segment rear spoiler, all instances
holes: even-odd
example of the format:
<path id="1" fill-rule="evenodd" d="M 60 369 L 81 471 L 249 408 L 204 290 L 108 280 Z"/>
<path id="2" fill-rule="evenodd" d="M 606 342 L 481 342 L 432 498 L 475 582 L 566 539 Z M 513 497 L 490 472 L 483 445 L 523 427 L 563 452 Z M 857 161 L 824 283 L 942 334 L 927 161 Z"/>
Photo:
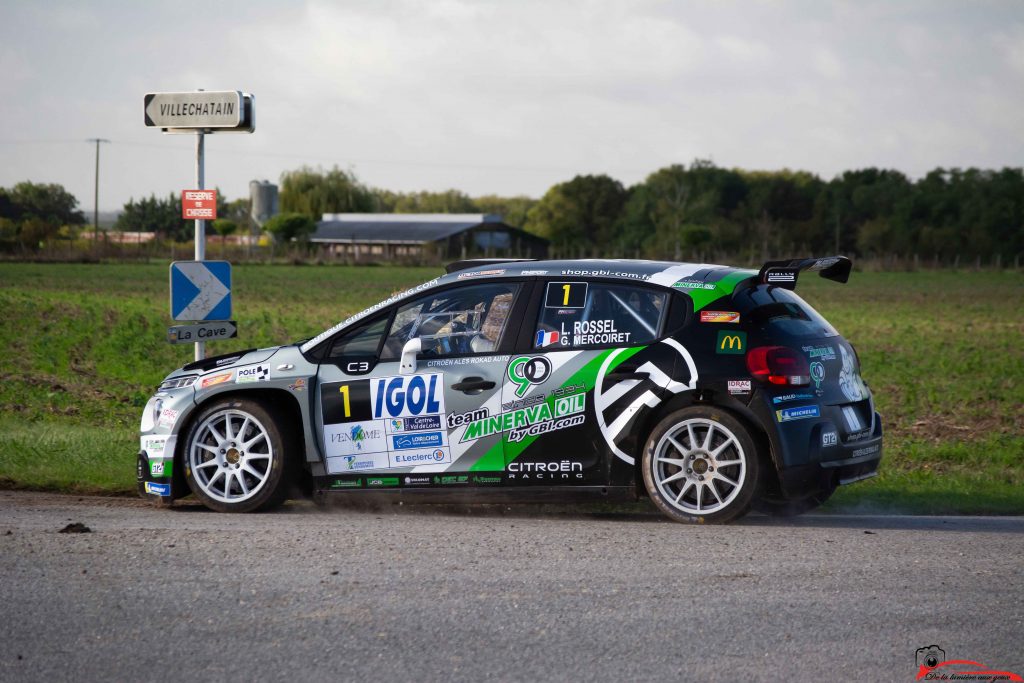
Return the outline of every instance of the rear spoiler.
<path id="1" fill-rule="evenodd" d="M 766 262 L 759 271 L 757 278 L 757 284 L 769 284 L 791 290 L 795 289 L 798 276 L 801 271 L 818 271 L 821 277 L 841 283 L 847 282 L 852 269 L 852 262 L 849 258 L 842 256 L 830 256 L 832 257 L 797 259 Z"/>

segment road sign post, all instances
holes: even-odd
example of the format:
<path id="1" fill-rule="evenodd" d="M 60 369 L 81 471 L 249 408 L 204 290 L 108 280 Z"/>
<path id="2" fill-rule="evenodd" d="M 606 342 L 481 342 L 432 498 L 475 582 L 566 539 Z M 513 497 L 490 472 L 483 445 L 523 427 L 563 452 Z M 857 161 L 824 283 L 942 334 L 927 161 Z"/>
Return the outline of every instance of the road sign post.
<path id="1" fill-rule="evenodd" d="M 205 190 L 204 158 L 205 154 L 205 134 L 229 132 L 253 133 L 255 126 L 255 100 L 253 95 L 239 91 L 198 91 L 189 92 L 151 93 L 144 95 L 144 122 L 147 127 L 159 127 L 165 133 L 187 133 L 196 135 L 195 162 L 195 188 L 200 192 Z M 199 268 L 209 267 L 210 273 L 219 268 L 213 266 L 216 262 L 205 263 L 205 219 L 195 215 L 195 258 Z M 230 316 L 230 264 L 223 262 L 227 267 L 226 280 L 222 281 L 220 287 L 211 282 L 210 296 L 226 296 L 228 313 L 220 321 Z M 172 316 L 177 320 L 208 320 L 216 318 L 180 318 L 175 315 L 175 267 L 178 263 L 171 265 L 171 284 Z M 195 341 L 195 360 L 202 360 L 205 356 L 205 341 Z M 178 270 L 182 273 L 188 272 L 197 277 L 202 276 L 195 266 Z M 216 218 L 216 197 L 214 192 L 212 218 Z M 186 280 L 192 280 L 189 275 L 181 275 Z M 226 286 L 226 295 L 220 292 Z M 183 192 L 183 215 L 185 197 Z"/>

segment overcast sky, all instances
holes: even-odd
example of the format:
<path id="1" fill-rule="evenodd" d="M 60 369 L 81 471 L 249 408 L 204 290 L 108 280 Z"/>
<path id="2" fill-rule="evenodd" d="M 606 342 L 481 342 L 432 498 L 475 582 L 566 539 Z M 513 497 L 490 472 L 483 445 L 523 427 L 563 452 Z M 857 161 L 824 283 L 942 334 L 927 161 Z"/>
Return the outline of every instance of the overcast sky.
<path id="1" fill-rule="evenodd" d="M 117 209 L 131 197 L 171 193 L 194 186 L 194 139 L 143 127 L 143 94 L 156 91 L 243 90 L 257 95 L 256 133 L 207 137 L 207 181 L 231 199 L 247 195 L 251 178 L 278 180 L 282 172 L 304 164 L 351 169 L 367 184 L 401 191 L 455 188 L 471 194 L 540 195 L 551 185 L 579 174 L 606 173 L 629 185 L 662 166 L 708 157 L 721 166 L 755 169 L 803 168 L 829 178 L 841 170 L 871 166 L 896 168 L 916 177 L 937 166 L 1024 166 L 1024 2 L 821 2 L 592 2 L 451 0 L 342 2 L 73 2 L 0 0 L 0 187 L 24 180 L 61 183 L 77 196 L 84 211 L 93 208 L 94 136 L 112 140 L 101 151 L 100 209 Z"/>

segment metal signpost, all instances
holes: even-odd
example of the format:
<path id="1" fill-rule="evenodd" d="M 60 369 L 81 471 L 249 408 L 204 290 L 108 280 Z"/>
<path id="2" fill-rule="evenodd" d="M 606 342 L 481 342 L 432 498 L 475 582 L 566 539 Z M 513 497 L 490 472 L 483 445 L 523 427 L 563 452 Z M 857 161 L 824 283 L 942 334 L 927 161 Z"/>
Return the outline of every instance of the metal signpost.
<path id="1" fill-rule="evenodd" d="M 144 122 L 147 127 L 159 127 L 166 134 L 195 134 L 196 140 L 195 189 L 183 191 L 183 217 L 186 217 L 186 201 L 199 202 L 201 206 L 192 206 L 195 223 L 195 262 L 176 262 L 171 265 L 171 283 L 172 317 L 176 320 L 215 320 L 230 323 L 231 334 L 200 335 L 197 329 L 194 333 L 183 329 L 195 342 L 195 360 L 205 358 L 205 339 L 236 337 L 235 323 L 225 320 L 231 315 L 230 281 L 230 264 L 226 262 L 205 262 L 205 218 L 216 219 L 216 192 L 205 192 L 204 159 L 206 134 L 231 132 L 252 133 L 255 128 L 255 99 L 253 95 L 239 91 L 198 91 L 189 92 L 151 93 L 144 95 Z M 189 298 L 181 307 L 176 309 L 175 286 L 177 272 L 181 299 Z M 181 341 L 180 334 L 171 328 L 168 339 L 174 343 Z M 208 203 L 212 200 L 213 210 L 210 214 Z"/>

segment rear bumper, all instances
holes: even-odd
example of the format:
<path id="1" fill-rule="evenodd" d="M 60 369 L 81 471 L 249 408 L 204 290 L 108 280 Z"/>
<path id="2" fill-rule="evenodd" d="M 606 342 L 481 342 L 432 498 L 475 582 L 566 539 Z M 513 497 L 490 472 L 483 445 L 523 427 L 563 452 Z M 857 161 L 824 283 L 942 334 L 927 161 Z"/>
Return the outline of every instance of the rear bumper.
<path id="1" fill-rule="evenodd" d="M 810 462 L 803 464 L 780 468 L 778 473 L 782 496 L 788 499 L 798 499 L 821 492 L 829 491 L 838 486 L 850 484 L 876 476 L 883 454 L 883 442 L 881 421 L 876 412 L 874 422 L 874 428 L 870 437 L 826 447 L 822 446 L 822 433 L 835 430 L 831 423 L 824 423 L 811 430 Z"/>

